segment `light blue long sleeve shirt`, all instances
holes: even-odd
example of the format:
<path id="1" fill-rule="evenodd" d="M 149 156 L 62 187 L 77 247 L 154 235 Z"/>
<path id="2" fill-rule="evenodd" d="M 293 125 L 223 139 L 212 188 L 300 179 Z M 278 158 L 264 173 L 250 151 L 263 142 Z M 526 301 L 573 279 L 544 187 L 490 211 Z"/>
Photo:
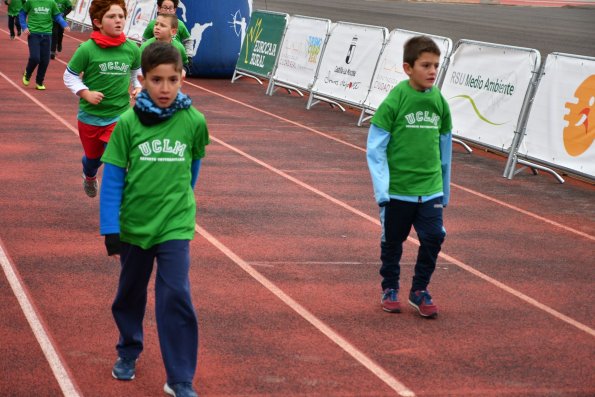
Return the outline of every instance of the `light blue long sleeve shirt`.
<path id="1" fill-rule="evenodd" d="M 450 185 L 452 154 L 452 133 L 440 134 L 440 153 L 442 173 L 443 191 L 429 196 L 415 196 L 389 195 L 390 175 L 386 152 L 391 136 L 389 132 L 373 124 L 369 128 L 367 143 L 367 161 L 373 184 L 375 199 L 379 206 L 384 206 L 392 199 L 411 202 L 424 202 L 439 197 L 443 197 L 443 206 L 447 207 L 450 196 Z"/>

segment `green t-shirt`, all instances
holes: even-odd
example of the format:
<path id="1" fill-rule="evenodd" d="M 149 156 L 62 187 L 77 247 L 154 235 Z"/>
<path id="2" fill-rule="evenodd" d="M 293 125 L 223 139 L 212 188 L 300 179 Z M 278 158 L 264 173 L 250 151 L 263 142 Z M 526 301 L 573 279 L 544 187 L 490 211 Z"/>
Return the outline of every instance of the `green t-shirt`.
<path id="1" fill-rule="evenodd" d="M 184 44 L 184 41 L 190 38 L 190 33 L 185 25 L 182 20 L 178 20 L 178 29 L 176 34 L 173 38 L 178 41 L 182 44 Z M 149 22 L 143 34 L 143 40 L 147 40 L 155 36 L 154 35 L 153 31 L 156 20 L 154 19 Z"/>
<path id="2" fill-rule="evenodd" d="M 194 108 L 179 110 L 169 119 L 156 125 L 148 126 L 142 125 L 132 108 L 122 115 L 115 128 L 102 158 L 103 162 L 109 163 L 127 170 L 120 212 L 120 240 L 148 249 L 156 244 L 171 240 L 189 240 L 194 237 L 196 208 L 194 193 L 191 186 L 191 161 L 205 157 L 205 147 L 209 142 L 209 135 L 204 115 Z"/>
<path id="3" fill-rule="evenodd" d="M 178 49 L 180 53 L 182 58 L 182 62 L 184 65 L 188 63 L 188 59 L 184 46 L 177 40 L 172 40 L 171 44 L 176 48 Z M 154 37 L 152 37 L 143 43 L 140 48 L 141 54 L 147 46 L 156 41 L 158 40 Z"/>
<path id="4" fill-rule="evenodd" d="M 56 3 L 60 12 L 64 14 L 67 9 L 72 9 L 72 4 L 70 0 L 55 0 Z"/>
<path id="5" fill-rule="evenodd" d="M 23 8 L 23 5 L 22 0 L 12 0 L 8 7 L 8 15 L 13 16 L 17 16 L 22 8 Z"/>
<path id="6" fill-rule="evenodd" d="M 53 22 L 53 17 L 61 13 L 57 5 L 54 0 L 29 0 L 23 5 L 23 9 L 27 15 L 27 22 L 28 28 L 31 33 L 48 34 L 52 34 Z"/>
<path id="7" fill-rule="evenodd" d="M 421 196 L 431 195 L 442 191 L 442 177 L 440 153 L 440 134 L 445 134 L 452 131 L 452 123 L 450 110 L 448 104 L 437 87 L 432 87 L 429 91 L 423 92 L 417 91 L 409 85 L 409 80 L 404 80 L 394 87 L 379 107 L 371 121 L 376 126 L 388 131 L 391 135 L 387 148 L 387 158 L 390 176 L 389 194 L 394 195 Z"/>
<path id="8" fill-rule="evenodd" d="M 140 50 L 134 42 L 127 40 L 122 45 L 115 47 L 101 48 L 91 39 L 82 43 L 76 51 L 68 64 L 68 69 L 77 74 L 83 73 L 83 83 L 92 91 L 101 91 L 104 95 L 103 100 L 97 105 L 93 105 L 81 98 L 79 104 L 81 110 L 92 115 L 105 118 L 112 118 L 120 115 L 130 107 L 129 89 L 131 82 L 131 70 L 140 68 Z"/>

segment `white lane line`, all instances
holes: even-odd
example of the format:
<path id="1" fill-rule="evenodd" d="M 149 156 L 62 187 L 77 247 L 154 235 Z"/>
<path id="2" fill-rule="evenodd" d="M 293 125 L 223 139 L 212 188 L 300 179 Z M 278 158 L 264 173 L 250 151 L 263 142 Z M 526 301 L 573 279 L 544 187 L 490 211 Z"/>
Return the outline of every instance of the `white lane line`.
<path id="1" fill-rule="evenodd" d="M 407 396 L 411 397 L 415 396 L 414 392 L 408 388 L 371 359 L 328 326 L 278 287 L 213 236 L 200 226 L 195 225 L 195 230 L 214 246 L 229 258 L 263 286 L 327 337 L 375 375 L 401 396 Z"/>
<path id="2" fill-rule="evenodd" d="M 57 380 L 64 395 L 68 397 L 83 396 L 75 385 L 60 357 L 53 345 L 31 302 L 29 295 L 24 288 L 16 271 L 2 248 L 0 240 L 0 262 L 9 283 L 20 305 L 51 368 L 54 375 Z M 62 118 L 46 106 L 10 80 L 7 76 L 0 72 L 0 76 L 7 81 L 35 103 L 42 108 L 52 116 L 78 135 L 78 132 L 68 123 Z"/>
<path id="3" fill-rule="evenodd" d="M 9 259 L 3 247 L 2 241 L 0 239 L 0 263 L 9 284 L 46 358 L 64 396 L 69 397 L 74 397 L 83 396 L 79 392 L 66 367 L 63 363 L 33 305 L 29 295 L 21 280 L 17 271 Z"/>
<path id="4" fill-rule="evenodd" d="M 560 228 L 572 233 L 579 235 L 590 240 L 595 241 L 595 236 L 594 236 L 564 225 L 544 217 L 538 215 L 502 201 L 488 196 L 459 185 L 451 183 L 451 185 L 456 187 L 464 191 L 472 194 L 484 199 L 491 201 L 508 208 L 521 213 L 527 215 L 536 219 Z"/>
<path id="5" fill-rule="evenodd" d="M 365 153 L 366 149 L 322 132 L 315 129 L 272 113 L 219 93 L 185 80 L 185 83 L 189 85 L 242 106 L 264 114 L 287 123 L 309 131 L 344 145 Z M 466 192 L 518 212 L 562 229 L 568 232 L 573 233 L 586 238 L 595 242 L 595 236 L 583 232 L 571 227 L 559 223 L 513 205 L 509 204 L 476 191 L 451 182 L 451 186 L 462 190 Z"/>
<path id="6" fill-rule="evenodd" d="M 569 324 L 595 337 L 595 330 L 555 310 L 520 292 L 466 264 L 442 252 L 438 256 L 505 291 L 533 306 L 551 315 L 556 318 Z M 381 222 L 376 218 L 370 216 L 344 202 L 333 197 L 289 175 L 227 143 L 221 140 L 211 136 L 212 140 L 248 159 L 277 174 L 282 177 L 291 181 L 298 185 L 367 220 L 379 226 Z M 407 240 L 419 246 L 419 241 L 409 236 Z"/>
<path id="7" fill-rule="evenodd" d="M 41 108 L 48 113 L 67 128 L 78 136 L 79 135 L 78 130 L 69 123 L 64 119 L 49 108 L 29 93 L 19 85 L 15 83 L 7 76 L 4 73 L 0 72 L 0 76 L 6 80 L 10 84 L 24 95 Z"/>

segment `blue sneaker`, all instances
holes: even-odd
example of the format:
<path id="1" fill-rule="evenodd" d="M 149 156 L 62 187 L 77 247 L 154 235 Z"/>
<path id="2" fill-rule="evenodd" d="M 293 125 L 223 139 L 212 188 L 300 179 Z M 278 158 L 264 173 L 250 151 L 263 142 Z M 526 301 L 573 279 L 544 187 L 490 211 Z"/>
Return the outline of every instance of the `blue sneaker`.
<path id="1" fill-rule="evenodd" d="M 419 290 L 415 291 L 411 291 L 409 297 L 409 301 L 410 305 L 416 308 L 421 316 L 428 318 L 433 318 L 437 317 L 438 311 L 436 306 L 433 302 L 431 297 L 428 291 L 424 290 Z"/>
<path id="2" fill-rule="evenodd" d="M 135 377 L 135 369 L 136 359 L 129 359 L 118 357 L 118 358 L 113 367 L 112 371 L 112 375 L 115 379 L 122 380 L 133 380 Z"/>
<path id="3" fill-rule="evenodd" d="M 195 391 L 191 383 L 177 383 L 169 385 L 168 383 L 165 383 L 164 388 L 164 392 L 171 396 L 176 397 L 198 397 L 198 395 Z"/>
<path id="4" fill-rule="evenodd" d="M 400 303 L 398 299 L 398 290 L 386 288 L 383 292 L 381 299 L 381 305 L 383 310 L 390 313 L 401 313 L 401 308 Z"/>

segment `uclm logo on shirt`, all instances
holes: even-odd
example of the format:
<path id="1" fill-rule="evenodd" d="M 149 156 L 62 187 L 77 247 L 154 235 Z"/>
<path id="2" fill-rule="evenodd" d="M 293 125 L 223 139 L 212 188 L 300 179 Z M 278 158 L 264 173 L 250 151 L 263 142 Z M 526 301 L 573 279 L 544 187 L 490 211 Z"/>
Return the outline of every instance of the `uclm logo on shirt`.
<path id="1" fill-rule="evenodd" d="M 569 155 L 576 157 L 584 153 L 593 143 L 595 139 L 595 75 L 591 75 L 581 83 L 575 92 L 575 97 L 579 100 L 575 103 L 567 102 L 565 105 L 569 112 L 564 117 L 568 124 L 563 131 L 563 140 L 565 149 Z"/>

